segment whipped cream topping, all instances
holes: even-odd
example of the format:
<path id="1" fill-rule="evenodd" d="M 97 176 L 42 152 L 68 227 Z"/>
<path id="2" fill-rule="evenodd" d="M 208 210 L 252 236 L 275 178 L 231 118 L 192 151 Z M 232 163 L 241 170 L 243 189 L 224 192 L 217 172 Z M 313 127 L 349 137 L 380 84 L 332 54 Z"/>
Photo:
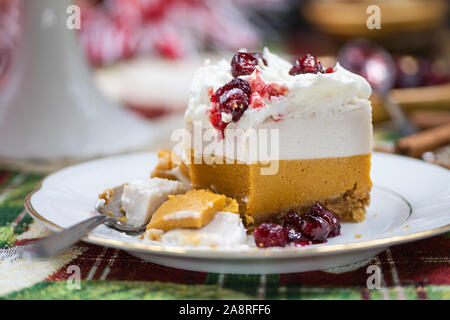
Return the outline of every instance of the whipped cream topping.
<path id="1" fill-rule="evenodd" d="M 263 100 L 265 106 L 258 108 L 249 107 L 244 113 L 239 121 L 231 123 L 230 126 L 245 129 L 254 128 L 263 123 L 280 119 L 299 118 L 310 118 L 322 115 L 333 115 L 358 109 L 369 104 L 367 100 L 371 94 L 371 87 L 364 78 L 348 71 L 337 63 L 333 73 L 326 73 L 289 75 L 292 64 L 272 53 L 265 47 L 263 54 L 267 62 L 267 66 L 260 62 L 255 71 L 251 75 L 239 77 L 249 82 L 259 77 L 266 83 L 275 83 L 288 89 L 285 95 Z M 191 96 L 185 116 L 186 123 L 190 124 L 196 121 L 201 121 L 204 128 L 212 128 L 207 111 L 211 108 L 210 94 L 228 82 L 233 79 L 230 62 L 223 60 L 216 64 L 211 64 L 207 61 L 195 74 L 191 87 Z"/>
<path id="2" fill-rule="evenodd" d="M 180 229 L 174 229 L 162 234 L 160 239 L 161 243 L 169 245 L 192 246 L 212 246 L 223 247 L 239 245 L 245 243 L 247 239 L 246 229 L 244 227 L 238 214 L 223 211 L 219 211 L 215 215 L 213 219 L 206 225 L 200 228 Z"/>

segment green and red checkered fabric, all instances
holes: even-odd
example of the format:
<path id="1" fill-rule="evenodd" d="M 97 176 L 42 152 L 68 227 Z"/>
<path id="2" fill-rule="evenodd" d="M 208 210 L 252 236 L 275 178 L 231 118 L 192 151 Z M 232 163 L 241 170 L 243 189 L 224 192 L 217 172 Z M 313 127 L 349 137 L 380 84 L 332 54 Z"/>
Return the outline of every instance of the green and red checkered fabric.
<path id="1" fill-rule="evenodd" d="M 450 269 L 449 260 L 450 244 L 449 239 L 450 233 L 421 241 L 393 247 L 377 256 L 371 263 L 381 267 L 381 288 L 369 290 L 366 285 L 367 277 L 367 265 L 355 270 L 341 273 L 320 271 L 291 274 L 263 275 L 233 275 L 193 272 L 164 267 L 140 260 L 120 250 L 100 247 L 81 242 L 57 257 L 40 261 L 30 261 L 20 258 L 17 253 L 18 249 L 46 233 L 45 229 L 35 222 L 24 211 L 23 202 L 26 194 L 33 190 L 41 176 L 16 172 L 0 171 L 0 298 L 5 299 L 413 299 L 450 299 Z M 71 281 L 67 281 L 73 273 L 69 266 L 78 266 L 81 273 L 80 288 L 73 288 Z"/>

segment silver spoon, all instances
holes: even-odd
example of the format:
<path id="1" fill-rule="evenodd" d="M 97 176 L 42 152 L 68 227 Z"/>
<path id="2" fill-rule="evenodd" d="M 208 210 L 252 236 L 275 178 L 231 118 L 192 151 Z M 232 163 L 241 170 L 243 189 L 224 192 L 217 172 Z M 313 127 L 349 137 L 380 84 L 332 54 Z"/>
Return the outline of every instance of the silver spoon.
<path id="1" fill-rule="evenodd" d="M 145 230 L 145 226 L 137 227 L 127 225 L 123 220 L 124 214 L 121 209 L 121 195 L 123 191 L 123 185 L 113 189 L 112 198 L 108 203 L 99 202 L 96 207 L 96 212 L 100 214 L 85 220 L 71 227 L 47 237 L 37 240 L 30 245 L 22 249 L 20 253 L 22 257 L 42 259 L 52 257 L 65 250 L 77 242 L 85 235 L 99 225 L 104 224 L 119 231 L 133 234 L 137 234 L 141 233 Z"/>
<path id="2" fill-rule="evenodd" d="M 359 39 L 347 43 L 339 50 L 338 59 L 339 63 L 345 68 L 364 77 L 371 85 L 372 89 L 378 92 L 382 98 L 387 110 L 397 129 L 401 134 L 405 136 L 413 134 L 418 131 L 405 114 L 399 105 L 390 98 L 389 93 L 394 86 L 396 78 L 396 70 L 394 62 L 390 54 L 385 49 L 378 45 L 367 40 Z"/>

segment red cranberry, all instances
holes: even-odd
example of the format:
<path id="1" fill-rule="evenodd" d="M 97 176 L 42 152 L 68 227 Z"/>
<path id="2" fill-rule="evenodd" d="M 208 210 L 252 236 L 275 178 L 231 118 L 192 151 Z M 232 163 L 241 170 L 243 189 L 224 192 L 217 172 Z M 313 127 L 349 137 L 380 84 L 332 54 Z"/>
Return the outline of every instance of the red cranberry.
<path id="1" fill-rule="evenodd" d="M 259 226 L 253 233 L 254 238 L 255 242 L 258 247 L 264 247 L 264 248 L 276 246 L 283 247 L 288 243 L 288 231 L 282 226 L 277 224 L 269 223 L 264 223 Z"/>
<path id="2" fill-rule="evenodd" d="M 258 92 L 252 92 L 251 98 L 250 100 L 251 102 L 249 107 L 256 109 L 261 108 L 265 106 L 265 102 L 263 100 L 261 96 Z"/>
<path id="3" fill-rule="evenodd" d="M 300 241 L 306 241 L 310 240 L 306 238 L 302 235 L 301 231 L 301 227 L 304 222 L 301 216 L 294 212 L 289 212 L 284 218 L 283 224 L 285 228 L 286 228 L 288 232 L 288 236 L 291 241 L 299 242 Z"/>
<path id="4" fill-rule="evenodd" d="M 286 214 L 284 218 L 283 224 L 285 227 L 288 226 L 294 226 L 298 228 L 300 228 L 302 223 L 302 219 L 301 216 L 296 213 L 292 211 Z"/>
<path id="5" fill-rule="evenodd" d="M 261 53 L 257 52 L 248 53 L 244 52 L 237 52 L 232 59 L 231 63 L 232 71 L 232 76 L 237 77 L 243 75 L 248 75 L 252 74 L 255 69 L 255 66 L 258 65 L 259 59 L 262 59 L 263 63 L 267 66 L 267 61 L 263 57 Z"/>
<path id="6" fill-rule="evenodd" d="M 285 227 L 288 232 L 288 236 L 289 240 L 297 243 L 298 242 L 306 242 L 311 241 L 301 233 L 300 229 L 295 227 L 296 226 L 289 225 Z"/>
<path id="7" fill-rule="evenodd" d="M 309 214 L 315 216 L 322 218 L 330 224 L 331 230 L 328 236 L 329 237 L 334 237 L 340 235 L 341 224 L 340 223 L 340 218 L 333 212 L 327 208 L 323 206 L 318 203 L 317 203 L 310 209 Z"/>
<path id="8" fill-rule="evenodd" d="M 283 95 L 283 96 L 287 93 L 288 89 L 288 88 L 282 85 L 280 85 L 276 83 L 271 83 L 266 86 L 266 91 L 269 97 L 273 97 L 273 96 L 277 97 Z"/>
<path id="9" fill-rule="evenodd" d="M 211 112 L 210 117 L 211 125 L 212 123 L 213 127 L 220 131 L 222 133 L 222 137 L 225 129 L 228 124 L 222 121 L 222 116 L 220 112 Z"/>
<path id="10" fill-rule="evenodd" d="M 330 73 L 334 73 L 335 71 L 332 67 L 328 67 L 325 71 L 325 73 L 328 73 L 326 74 Z"/>
<path id="11" fill-rule="evenodd" d="M 250 102 L 251 90 L 249 84 L 244 80 L 239 78 L 235 78 L 218 89 L 212 94 L 211 101 L 213 104 L 213 108 L 210 115 L 210 121 L 214 127 L 222 132 L 222 134 L 228 123 L 223 122 L 221 118 L 221 113 L 224 112 L 232 115 L 232 121 L 238 121 L 248 107 Z"/>
<path id="12" fill-rule="evenodd" d="M 242 79 L 238 78 L 234 78 L 229 82 L 215 91 L 211 97 L 211 102 L 219 103 L 221 108 L 223 108 L 223 112 L 231 113 L 232 111 L 237 112 L 236 108 L 237 109 L 242 109 L 248 107 L 248 101 L 251 94 L 251 90 L 248 82 Z M 239 103 L 244 104 L 243 108 L 239 107 Z M 234 105 L 234 102 L 238 103 L 238 105 Z"/>
<path id="13" fill-rule="evenodd" d="M 321 241 L 326 240 L 332 229 L 329 223 L 324 219 L 320 217 L 308 214 L 304 214 L 302 218 L 303 218 L 304 222 L 302 223 L 300 231 L 306 237 L 311 240 L 316 240 Z"/>
<path id="14" fill-rule="evenodd" d="M 325 73 L 325 71 L 320 62 L 313 56 L 309 54 L 306 54 L 305 56 L 298 58 L 297 59 L 294 65 L 289 72 L 290 75 L 295 75 L 299 74 L 312 73 L 316 74 L 319 73 Z"/>

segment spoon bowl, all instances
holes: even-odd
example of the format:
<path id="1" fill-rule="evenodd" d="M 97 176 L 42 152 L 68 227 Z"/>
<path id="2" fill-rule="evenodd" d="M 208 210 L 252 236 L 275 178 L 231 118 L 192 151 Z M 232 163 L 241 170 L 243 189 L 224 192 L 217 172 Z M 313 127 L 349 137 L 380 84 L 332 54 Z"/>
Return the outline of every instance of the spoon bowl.
<path id="1" fill-rule="evenodd" d="M 127 223 L 126 217 L 124 211 L 120 208 L 122 207 L 121 198 L 123 191 L 124 185 L 121 185 L 112 189 L 111 200 L 107 201 L 102 199 L 97 202 L 95 210 L 100 215 L 111 217 L 112 218 L 105 222 L 106 225 L 114 229 L 119 231 L 133 234 L 134 233 L 141 233 L 145 230 L 145 226 L 134 226 Z"/>
<path id="2" fill-rule="evenodd" d="M 23 257 L 42 259 L 54 256 L 68 248 L 83 238 L 89 232 L 99 225 L 104 224 L 116 230 L 129 234 L 136 235 L 141 233 L 145 230 L 145 226 L 132 226 L 127 224 L 125 214 L 121 208 L 121 195 L 123 191 L 123 185 L 111 189 L 112 193 L 111 199 L 107 201 L 101 199 L 96 206 L 96 211 L 98 214 L 71 227 L 36 241 L 28 247 L 22 248 L 19 254 Z"/>

